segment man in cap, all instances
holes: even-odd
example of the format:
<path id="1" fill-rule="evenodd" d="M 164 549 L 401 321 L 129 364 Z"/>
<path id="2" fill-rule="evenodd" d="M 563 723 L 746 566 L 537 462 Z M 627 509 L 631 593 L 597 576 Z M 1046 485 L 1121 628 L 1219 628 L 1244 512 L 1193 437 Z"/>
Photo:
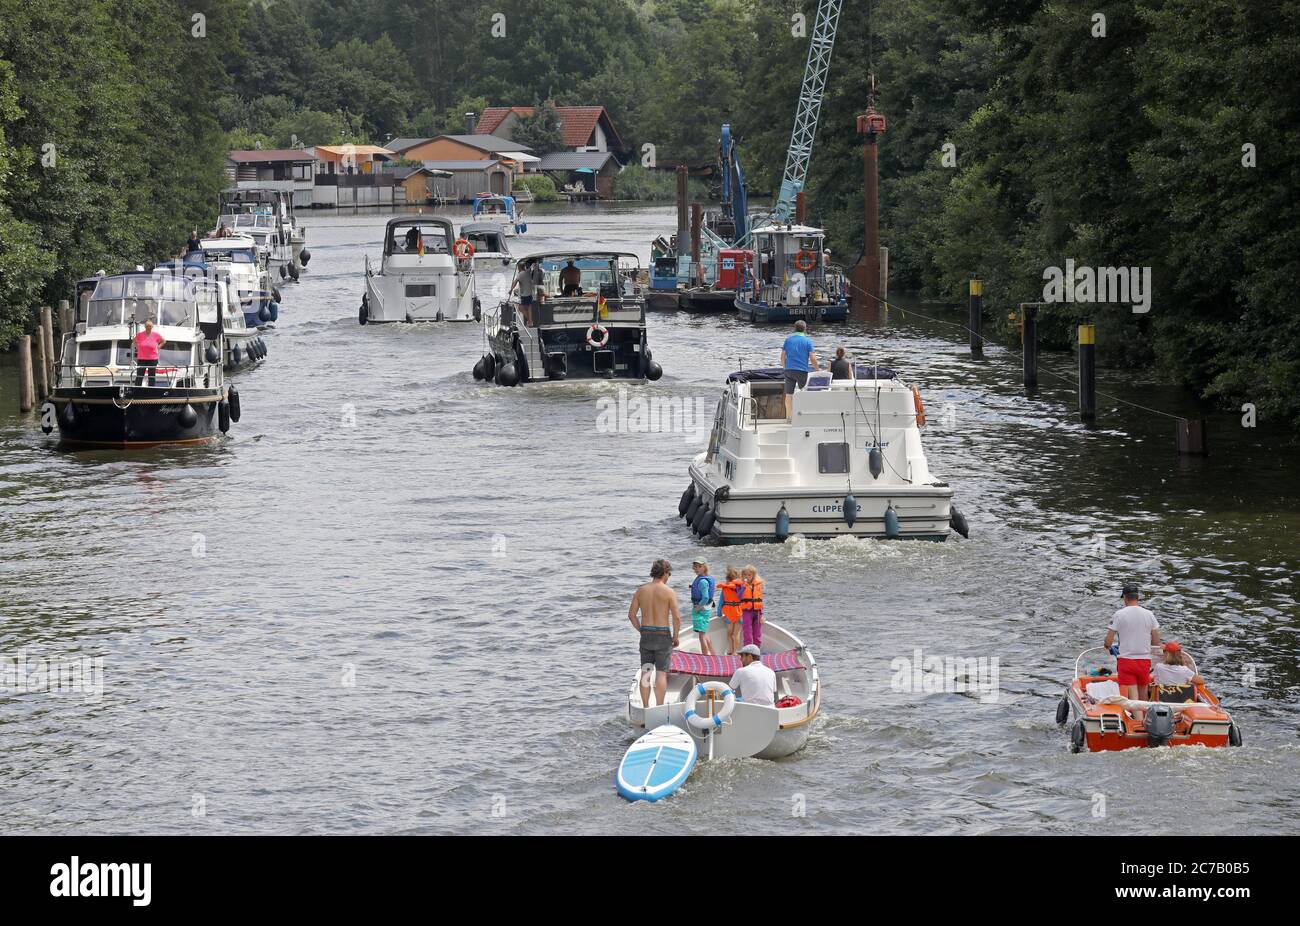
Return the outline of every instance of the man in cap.
<path id="1" fill-rule="evenodd" d="M 1117 656 L 1117 680 L 1125 696 L 1132 700 L 1148 700 L 1151 677 L 1151 647 L 1160 645 L 1158 626 L 1154 613 L 1138 605 L 1139 591 L 1135 584 L 1129 583 L 1122 587 L 1124 606 L 1112 616 L 1105 640 L 1105 647 Z M 1138 716 L 1145 712 L 1137 711 Z"/>
<path id="2" fill-rule="evenodd" d="M 728 684 L 745 703 L 771 707 L 775 706 L 776 676 L 774 671 L 762 663 L 760 648 L 754 644 L 749 644 L 738 650 L 742 666 L 734 674 Z"/>
<path id="3" fill-rule="evenodd" d="M 709 567 L 706 560 L 700 558 L 693 561 L 693 570 L 696 577 L 692 582 L 690 589 L 692 608 L 692 628 L 699 636 L 700 653 L 707 655 L 716 655 L 708 636 L 709 624 L 712 617 L 713 596 L 716 590 L 715 580 L 709 574 Z"/>

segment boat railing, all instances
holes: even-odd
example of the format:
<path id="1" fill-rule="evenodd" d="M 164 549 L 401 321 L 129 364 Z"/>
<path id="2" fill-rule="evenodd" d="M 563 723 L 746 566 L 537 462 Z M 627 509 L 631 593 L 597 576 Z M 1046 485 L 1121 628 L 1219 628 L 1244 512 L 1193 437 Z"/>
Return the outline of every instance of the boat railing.
<path id="1" fill-rule="evenodd" d="M 759 411 L 757 400 L 751 396 L 742 395 L 738 397 L 736 423 L 739 430 L 750 429 L 756 434 L 758 430 Z"/>
<path id="2" fill-rule="evenodd" d="M 202 381 L 205 387 L 211 384 L 213 368 L 220 369 L 220 363 L 203 363 L 194 365 L 173 365 L 149 367 L 132 364 L 128 366 L 112 366 L 73 364 L 63 364 L 58 369 L 58 386 L 86 387 L 91 386 L 135 386 L 164 389 L 191 386 Z M 151 370 L 154 374 L 152 385 L 150 374 Z M 141 378 L 141 383 L 136 382 L 137 377 Z"/>

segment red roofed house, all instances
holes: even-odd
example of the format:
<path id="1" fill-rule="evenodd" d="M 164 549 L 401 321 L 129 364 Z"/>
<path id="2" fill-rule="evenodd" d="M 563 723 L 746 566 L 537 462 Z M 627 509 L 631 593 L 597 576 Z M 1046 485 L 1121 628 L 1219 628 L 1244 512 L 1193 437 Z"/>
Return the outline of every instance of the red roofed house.
<path id="1" fill-rule="evenodd" d="M 565 147 L 572 152 L 618 152 L 623 150 L 623 144 L 604 106 L 556 106 L 556 110 L 559 118 Z M 535 108 L 530 106 L 494 107 L 485 109 L 478 121 L 475 131 L 512 140 L 512 130 L 521 117 L 531 116 Z"/>
<path id="2" fill-rule="evenodd" d="M 313 173 L 317 158 L 313 153 L 297 148 L 285 149 L 265 149 L 233 150 L 228 153 L 225 164 L 226 178 L 237 188 L 274 188 L 292 192 L 295 207 L 312 205 Z"/>

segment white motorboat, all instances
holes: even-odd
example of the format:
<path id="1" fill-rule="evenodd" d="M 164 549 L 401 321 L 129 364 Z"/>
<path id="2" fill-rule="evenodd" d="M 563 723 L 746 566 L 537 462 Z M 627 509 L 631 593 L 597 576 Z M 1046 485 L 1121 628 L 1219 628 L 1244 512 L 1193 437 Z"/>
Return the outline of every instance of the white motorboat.
<path id="1" fill-rule="evenodd" d="M 366 256 L 366 290 L 359 312 L 359 322 L 474 321 L 481 316 L 470 257 L 458 257 L 456 251 L 459 246 L 468 254 L 465 242 L 455 239 L 452 222 L 446 218 L 434 216 L 407 216 L 389 219 L 385 230 L 383 256 L 377 268 Z"/>
<path id="2" fill-rule="evenodd" d="M 480 299 L 487 298 L 490 304 L 503 301 L 508 297 L 513 278 L 513 263 L 506 237 L 499 224 L 488 222 L 476 222 L 463 225 L 460 230 L 460 237 L 469 242 L 473 249 L 473 266 L 476 278 L 476 291 Z"/>
<path id="3" fill-rule="evenodd" d="M 480 193 L 473 202 L 470 223 L 491 223 L 498 226 L 506 237 L 512 237 L 526 232 L 527 228 L 522 211 L 518 210 L 516 202 L 513 196 L 486 193 Z"/>
<path id="4" fill-rule="evenodd" d="M 254 328 L 278 320 L 280 307 L 278 290 L 272 282 L 265 262 L 254 240 L 250 236 L 238 235 L 200 239 L 197 250 L 187 252 L 184 256 L 185 263 L 202 265 L 224 271 L 234 285 L 237 302 L 242 308 L 246 324 Z"/>
<path id="5" fill-rule="evenodd" d="M 918 390 L 882 367 L 856 363 L 853 378 L 832 380 L 829 372 L 810 372 L 807 385 L 792 396 L 792 419 L 786 418 L 782 369 L 750 369 L 730 374 L 718 406 L 708 447 L 689 466 L 691 481 L 679 503 L 679 511 L 696 534 L 726 542 L 783 541 L 792 534 L 814 539 L 844 536 L 945 540 L 950 529 L 967 536 L 966 520 L 952 504 L 953 489 L 930 472 L 920 438 L 925 413 Z"/>
<path id="6" fill-rule="evenodd" d="M 264 254 L 268 267 L 279 274 L 280 278 L 298 279 L 302 268 L 310 257 L 309 253 L 303 255 L 304 234 L 294 223 L 291 197 L 283 191 L 271 189 L 228 189 L 222 192 L 216 233 L 243 235 L 252 237 Z"/>
<path id="7" fill-rule="evenodd" d="M 700 653 L 698 633 L 683 633 L 679 647 L 671 653 L 665 703 L 646 708 L 641 696 L 641 668 L 637 673 L 628 694 L 627 717 L 633 727 L 650 731 L 666 723 L 684 730 L 695 739 L 700 756 L 707 758 L 755 757 L 773 760 L 793 754 L 805 746 L 811 723 L 821 707 L 821 687 L 816 661 L 804 643 L 790 631 L 765 620 L 762 630 L 762 660 L 777 673 L 777 707 L 752 704 L 726 697 L 726 684 L 740 666 L 739 656 L 708 656 Z M 726 620 L 717 616 L 710 621 L 708 637 L 716 653 L 727 652 Z M 723 717 L 720 727 L 710 721 L 714 716 Z M 686 715 L 692 708 L 695 713 L 694 724 Z"/>

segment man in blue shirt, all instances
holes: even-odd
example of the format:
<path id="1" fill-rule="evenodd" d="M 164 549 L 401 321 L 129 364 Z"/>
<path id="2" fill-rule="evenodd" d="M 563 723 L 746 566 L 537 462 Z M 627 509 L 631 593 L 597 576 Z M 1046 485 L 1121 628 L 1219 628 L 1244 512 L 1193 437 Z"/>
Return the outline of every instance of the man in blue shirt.
<path id="1" fill-rule="evenodd" d="M 810 370 L 820 369 L 820 364 L 815 354 L 813 340 L 806 335 L 806 321 L 798 320 L 795 326 L 795 333 L 786 338 L 783 344 L 781 355 L 781 362 L 784 369 L 784 392 L 786 416 L 787 420 L 792 420 L 792 397 L 797 388 L 805 388 Z"/>

